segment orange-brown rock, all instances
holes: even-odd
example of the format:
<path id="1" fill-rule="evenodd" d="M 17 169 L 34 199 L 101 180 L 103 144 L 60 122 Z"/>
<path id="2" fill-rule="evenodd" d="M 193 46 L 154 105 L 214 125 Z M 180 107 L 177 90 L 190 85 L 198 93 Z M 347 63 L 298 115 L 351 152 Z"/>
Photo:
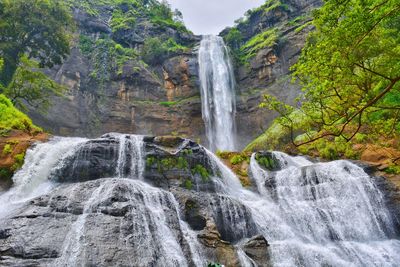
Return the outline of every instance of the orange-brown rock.
<path id="1" fill-rule="evenodd" d="M 217 229 L 216 225 L 208 220 L 206 228 L 203 233 L 198 236 L 203 245 L 214 250 L 216 258 L 217 258 L 218 262 L 222 264 L 227 267 L 239 266 L 239 261 L 236 254 L 234 247 L 227 241 L 221 240 L 221 236 Z"/>
<path id="2" fill-rule="evenodd" d="M 13 130 L 5 136 L 0 136 L 0 191 L 8 188 L 12 183 L 10 179 L 12 174 L 19 166 L 21 158 L 17 155 L 24 155 L 28 148 L 34 143 L 38 141 L 48 141 L 49 135 L 43 132 L 34 134 L 18 130 Z"/>
<path id="3" fill-rule="evenodd" d="M 177 98 L 189 97 L 193 95 L 193 89 L 194 85 L 190 78 L 192 75 L 190 71 L 189 61 L 190 59 L 186 57 L 176 57 L 167 62 L 166 62 L 163 68 L 164 83 L 164 87 L 166 91 L 168 101 L 173 101 Z"/>
<path id="4" fill-rule="evenodd" d="M 372 164 L 377 166 L 379 168 L 378 169 L 382 170 L 388 167 L 394 163 L 395 160 L 400 158 L 400 151 L 390 147 L 384 147 L 376 145 L 371 144 L 367 144 L 363 149 L 363 151 L 361 155 L 361 160 Z"/>

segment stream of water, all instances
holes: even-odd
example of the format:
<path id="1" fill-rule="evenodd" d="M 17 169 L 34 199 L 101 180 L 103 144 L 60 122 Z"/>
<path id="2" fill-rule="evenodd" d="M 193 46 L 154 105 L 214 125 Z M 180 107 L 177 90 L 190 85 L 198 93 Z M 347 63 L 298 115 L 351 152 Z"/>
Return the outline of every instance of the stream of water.
<path id="1" fill-rule="evenodd" d="M 199 73 L 201 84 L 202 110 L 202 114 L 205 125 L 209 148 L 213 151 L 219 150 L 230 151 L 235 151 L 236 143 L 235 137 L 236 133 L 235 118 L 236 113 L 235 86 L 235 81 L 233 69 L 231 61 L 229 57 L 228 49 L 221 37 L 217 36 L 208 35 L 203 37 L 200 45 L 199 56 Z"/>
<path id="2" fill-rule="evenodd" d="M 210 161 L 219 177 L 212 177 L 218 193 L 211 200 L 215 214 L 222 214 L 222 237 L 231 242 L 237 247 L 237 254 L 242 266 L 255 266 L 255 262 L 246 255 L 240 245 L 248 236 L 263 235 L 270 245 L 269 252 L 273 266 L 397 266 L 400 262 L 400 242 L 391 215 L 385 205 L 384 197 L 371 178 L 359 167 L 345 160 L 323 163 L 313 163 L 302 157 L 293 157 L 274 151 L 273 156 L 279 164 L 279 170 L 268 171 L 259 166 L 253 154 L 249 169 L 256 190 L 248 190 L 241 185 L 237 176 L 229 169 L 211 152 L 207 152 Z M 134 228 L 124 240 L 137 244 L 131 252 L 132 262 L 141 266 L 171 266 L 204 266 L 208 261 L 195 231 L 181 218 L 179 204 L 172 193 L 145 183 L 143 176 L 145 157 L 143 137 L 130 135 L 113 135 L 120 141 L 116 177 L 98 180 L 99 185 L 83 201 L 83 211 L 72 224 L 57 262 L 58 266 L 79 266 L 84 264 L 83 260 L 90 241 L 86 239 L 87 224 L 109 199 L 115 197 L 115 189 L 120 191 L 125 202 L 131 208 L 125 218 L 134 222 Z M 30 199 L 46 194 L 59 185 L 48 180 L 52 172 L 64 164 L 66 158 L 76 153 L 87 140 L 78 138 L 54 138 L 50 142 L 36 145 L 27 152 L 26 161 L 23 167 L 14 177 L 14 187 L 0 196 L 1 205 L 0 218 L 9 216 Z M 187 258 L 181 241 L 182 237 L 192 258 Z"/>

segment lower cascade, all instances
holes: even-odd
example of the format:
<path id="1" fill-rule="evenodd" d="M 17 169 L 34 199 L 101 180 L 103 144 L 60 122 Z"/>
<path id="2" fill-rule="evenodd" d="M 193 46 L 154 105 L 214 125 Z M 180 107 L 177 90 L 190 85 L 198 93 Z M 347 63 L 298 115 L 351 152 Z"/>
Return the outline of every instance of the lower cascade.
<path id="1" fill-rule="evenodd" d="M 235 137 L 236 133 L 235 118 L 236 113 L 235 86 L 235 79 L 232 65 L 227 48 L 222 37 L 210 35 L 204 36 L 200 45 L 199 54 L 199 74 L 201 85 L 202 111 L 202 116 L 205 123 L 206 134 L 211 151 L 222 150 L 229 150 L 231 151 L 235 149 Z"/>
<path id="2" fill-rule="evenodd" d="M 253 186 L 244 189 L 236 175 L 211 152 L 190 140 L 173 137 L 148 137 L 111 133 L 97 139 L 67 138 L 55 137 L 47 143 L 37 144 L 28 151 L 24 166 L 14 176 L 14 187 L 0 195 L 0 266 L 203 266 L 218 262 L 227 266 L 398 266 L 400 259 L 400 219 L 390 208 L 377 180 L 366 173 L 363 168 L 349 161 L 337 161 L 325 163 L 314 163 L 302 157 L 292 157 L 279 152 L 255 153 L 250 160 L 249 173 Z"/>

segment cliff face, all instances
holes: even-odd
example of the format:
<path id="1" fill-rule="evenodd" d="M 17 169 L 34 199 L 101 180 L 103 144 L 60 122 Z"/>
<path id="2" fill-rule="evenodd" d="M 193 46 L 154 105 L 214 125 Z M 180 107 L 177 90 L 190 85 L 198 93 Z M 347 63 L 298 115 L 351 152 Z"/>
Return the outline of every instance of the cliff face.
<path id="1" fill-rule="evenodd" d="M 77 4 L 72 7 L 77 27 L 74 47 L 69 58 L 60 66 L 48 71 L 49 75 L 66 87 L 65 96 L 54 97 L 52 106 L 47 114 L 40 114 L 33 110 L 29 114 L 35 122 L 55 134 L 71 136 L 94 136 L 111 131 L 153 134 L 171 134 L 178 130 L 177 134 L 188 136 L 202 136 L 202 131 L 201 106 L 197 74 L 197 56 L 191 49 L 201 39 L 184 29 L 176 29 L 175 25 L 164 25 L 144 14 L 150 7 L 142 7 L 144 11 L 135 6 L 127 7 L 123 5 L 105 6 L 90 6 L 91 10 Z M 185 47 L 163 54 L 163 58 L 151 64 L 145 63 L 138 54 L 142 51 L 146 41 L 155 37 L 164 42 L 172 42 L 175 46 Z M 113 18 L 116 12 L 139 12 L 133 25 L 120 28 L 113 25 Z M 126 14 L 128 18 L 134 15 Z"/>
<path id="2" fill-rule="evenodd" d="M 288 103 L 293 104 L 300 91 L 300 86 L 291 82 L 290 68 L 297 60 L 305 43 L 307 35 L 313 29 L 310 24 L 311 18 L 311 11 L 323 3 L 319 0 L 304 0 L 300 1 L 288 0 L 269 0 L 262 6 L 247 13 L 245 18 L 239 21 L 236 27 L 225 29 L 221 34 L 232 49 L 236 62 L 236 78 L 238 85 L 238 128 L 242 143 L 246 143 L 253 138 L 257 137 L 267 129 L 276 115 L 270 111 L 258 108 L 258 104 L 262 101 L 264 93 L 270 94 Z"/>
<path id="3" fill-rule="evenodd" d="M 78 26 L 75 45 L 70 56 L 63 65 L 48 71 L 49 75 L 67 87 L 64 97 L 54 97 L 53 105 L 47 114 L 40 114 L 33 110 L 29 114 L 37 124 L 57 135 L 78 136 L 95 136 L 108 132 L 119 132 L 158 135 L 179 135 L 204 140 L 204 125 L 201 115 L 201 107 L 197 55 L 197 47 L 201 38 L 170 23 L 160 23 L 149 15 L 135 15 L 135 23 L 126 23 L 121 26 L 115 22 L 120 13 L 130 16 L 128 12 L 144 14 L 139 7 L 122 4 L 90 7 L 74 4 L 73 8 L 74 16 Z M 286 1 L 277 6 L 275 1 L 269 1 L 262 7 L 251 12 L 245 22 L 239 23 L 236 28 L 242 35 L 240 46 L 245 46 L 247 42 L 271 29 L 278 31 L 277 42 L 260 48 L 244 61 L 236 62 L 237 98 L 238 106 L 237 123 L 241 147 L 264 131 L 275 115 L 257 107 L 264 93 L 268 92 L 288 102 L 293 102 L 299 91 L 297 86 L 290 83 L 288 75 L 290 66 L 296 61 L 311 26 L 302 26 L 309 20 L 306 14 L 313 8 L 319 5 L 320 1 L 307 0 L 303 1 Z M 163 44 L 171 41 L 184 49 L 173 49 L 159 57 L 151 64 L 146 64 L 139 55 L 144 49 L 147 40 L 159 37 Z M 220 34 L 225 38 L 231 29 L 226 29 Z M 278 7 L 271 8 L 272 3 Z"/>

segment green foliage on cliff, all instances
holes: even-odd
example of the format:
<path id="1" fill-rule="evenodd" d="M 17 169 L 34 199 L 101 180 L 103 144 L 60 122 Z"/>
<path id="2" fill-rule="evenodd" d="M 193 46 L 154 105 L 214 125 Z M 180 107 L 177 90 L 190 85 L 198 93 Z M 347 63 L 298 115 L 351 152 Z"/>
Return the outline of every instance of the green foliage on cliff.
<path id="1" fill-rule="evenodd" d="M 181 45 L 177 44 L 175 40 L 171 38 L 165 41 L 157 37 L 152 37 L 154 38 L 149 38 L 145 40 L 144 44 L 141 51 L 141 56 L 146 63 L 151 64 L 157 64 L 161 63 L 169 56 L 177 52 L 183 52 L 188 50 L 188 48 Z"/>
<path id="2" fill-rule="evenodd" d="M 256 55 L 258 51 L 265 48 L 270 47 L 277 45 L 279 34 L 276 28 L 272 28 L 262 32 L 253 37 L 240 48 L 243 52 L 246 61 Z"/>
<path id="3" fill-rule="evenodd" d="M 121 30 L 125 30 L 134 27 L 134 26 L 136 22 L 135 14 L 133 10 L 130 10 L 125 13 L 120 9 L 115 9 L 112 14 L 111 22 L 110 25 L 112 29 L 113 33 L 114 32 Z"/>
<path id="4" fill-rule="evenodd" d="M 0 2 L 0 56 L 3 60 L 0 76 L 0 82 L 6 89 L 13 79 L 14 75 L 20 64 L 23 56 L 37 60 L 39 63 L 39 67 L 51 67 L 62 62 L 69 52 L 70 39 L 69 30 L 72 23 L 72 17 L 68 8 L 64 5 L 63 1 L 37 0 L 4 0 Z"/>
<path id="5" fill-rule="evenodd" d="M 244 38 L 243 36 L 248 36 L 247 31 L 252 28 L 251 23 L 259 20 L 264 17 L 266 18 L 275 16 L 275 12 L 282 13 L 280 12 L 290 13 L 290 7 L 284 1 L 276 0 L 268 0 L 260 7 L 247 11 L 244 18 L 237 20 L 235 27 L 231 28 L 224 36 L 225 41 L 230 48 L 235 61 L 236 65 L 241 66 L 249 64 L 251 59 L 261 50 L 268 47 L 275 48 L 279 45 L 282 28 L 277 27 L 274 25 L 267 28 L 263 27 L 261 21 L 259 27 L 257 27 L 256 34 L 253 36 Z M 294 23 L 301 21 L 302 17 L 299 17 Z"/>
<path id="6" fill-rule="evenodd" d="M 289 12 L 290 10 L 289 6 L 286 4 L 284 0 L 267 0 L 262 6 L 247 11 L 244 18 L 237 20 L 237 24 L 240 25 L 240 24 L 244 25 L 248 23 L 254 16 L 257 16 L 262 15 L 260 16 L 266 15 L 271 12 L 278 11 Z"/>
<path id="7" fill-rule="evenodd" d="M 326 1 L 324 6 L 313 13 L 313 23 L 317 29 L 310 35 L 298 63 L 293 68 L 293 76 L 303 85 L 303 93 L 298 100 L 301 106 L 294 108 L 278 101 L 270 96 L 266 96 L 262 106 L 277 112 L 281 116 L 265 134 L 249 146 L 249 150 L 263 142 L 271 147 L 275 145 L 265 138 L 280 126 L 281 132 L 276 134 L 272 140 L 285 140 L 304 153 L 316 151 L 325 158 L 333 159 L 341 157 L 354 158 L 359 157 L 351 145 L 361 142 L 359 133 L 367 135 L 368 142 L 378 142 L 383 138 L 397 140 L 400 132 L 400 3 L 396 1 L 384 1 L 380 3 L 371 0 L 367 1 L 356 0 L 340 1 Z M 295 114 L 301 114 L 300 120 L 295 120 Z"/>
<path id="8" fill-rule="evenodd" d="M 153 23 L 159 25 L 163 27 L 169 27 L 179 31 L 180 32 L 189 32 L 185 25 L 184 24 L 181 19 L 181 14 L 179 11 L 175 11 L 175 14 L 172 10 L 168 2 L 164 0 L 159 3 L 155 3 L 151 4 L 148 13 Z"/>
<path id="9" fill-rule="evenodd" d="M 110 27 L 113 35 L 103 35 L 99 38 L 83 33 L 80 34 L 79 46 L 81 51 L 93 61 L 94 61 L 95 69 L 92 75 L 94 79 L 99 79 L 101 75 L 105 75 L 107 81 L 115 70 L 120 74 L 125 63 L 131 60 L 136 62 L 140 62 L 139 55 L 147 64 L 156 64 L 160 63 L 169 56 L 175 53 L 187 50 L 187 47 L 179 43 L 179 38 L 175 35 L 168 34 L 167 28 L 173 29 L 180 34 L 189 33 L 182 21 L 182 14 L 178 11 L 172 11 L 170 6 L 167 1 L 145 0 L 101 0 L 97 1 L 85 0 L 81 1 L 75 0 L 69 0 L 70 6 L 78 7 L 94 17 L 103 17 L 105 13 L 111 16 Z M 145 33 L 137 39 L 144 38 L 144 45 L 134 46 L 130 41 L 127 32 L 139 29 L 136 34 L 142 31 L 143 27 L 147 28 L 152 27 L 156 28 L 159 33 L 157 36 Z"/>
<path id="10" fill-rule="evenodd" d="M 351 140 L 365 124 L 371 129 L 380 130 L 382 124 L 390 121 L 393 130 L 388 133 L 399 130 L 400 106 L 398 101 L 400 93 L 400 12 L 400 3 L 389 1 L 377 5 L 374 1 L 365 1 L 353 0 L 341 4 L 337 1 L 330 1 L 314 14 L 314 23 L 317 29 L 310 36 L 298 63 L 293 67 L 294 76 L 298 78 L 303 86 L 302 105 L 300 109 L 305 116 L 309 124 L 306 132 L 313 131 L 304 141 L 298 142 L 292 141 L 297 145 L 315 141 L 321 138 L 331 136 L 339 136 L 347 140 Z M 270 109 L 278 111 L 283 117 L 287 116 L 273 106 L 269 100 L 264 103 Z M 293 131 L 295 126 L 290 120 L 285 120 L 284 125 Z"/>
<path id="11" fill-rule="evenodd" d="M 29 117 L 20 111 L 16 109 L 10 100 L 4 95 L 0 94 L 0 130 L 4 131 L 5 130 L 9 130 L 14 129 L 28 131 L 28 132 L 35 131 L 40 131 L 40 128 L 33 125 Z"/>
<path id="12" fill-rule="evenodd" d="M 56 95 L 61 95 L 64 89 L 65 88 L 51 79 L 45 74 L 39 71 L 33 71 L 39 67 L 37 61 L 30 60 L 23 56 L 20 60 L 20 64 L 16 71 L 12 81 L 7 88 L 4 89 L 4 94 L 11 100 L 14 105 L 23 111 L 27 111 L 27 105 L 40 112 L 46 112 L 51 104 L 51 96 Z"/>

